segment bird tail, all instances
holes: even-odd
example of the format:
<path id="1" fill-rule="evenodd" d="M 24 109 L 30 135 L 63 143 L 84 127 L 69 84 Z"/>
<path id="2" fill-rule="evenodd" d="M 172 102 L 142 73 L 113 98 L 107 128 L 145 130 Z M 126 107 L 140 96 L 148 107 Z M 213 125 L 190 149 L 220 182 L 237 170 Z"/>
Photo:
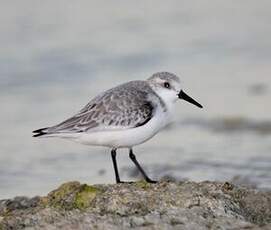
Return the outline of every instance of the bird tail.
<path id="1" fill-rule="evenodd" d="M 44 128 L 38 129 L 33 131 L 33 137 L 38 137 L 43 136 L 50 133 L 48 131 L 49 128 L 47 127 L 48 128 Z"/>

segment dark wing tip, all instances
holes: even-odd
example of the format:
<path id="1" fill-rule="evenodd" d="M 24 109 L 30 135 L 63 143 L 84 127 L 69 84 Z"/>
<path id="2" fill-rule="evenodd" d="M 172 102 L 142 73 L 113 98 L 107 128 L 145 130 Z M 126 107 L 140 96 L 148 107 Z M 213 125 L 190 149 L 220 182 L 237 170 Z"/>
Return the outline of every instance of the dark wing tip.
<path id="1" fill-rule="evenodd" d="M 34 133 L 33 137 L 37 137 L 47 134 L 46 130 L 47 132 L 47 128 L 42 128 L 40 129 L 35 130 L 31 133 Z"/>

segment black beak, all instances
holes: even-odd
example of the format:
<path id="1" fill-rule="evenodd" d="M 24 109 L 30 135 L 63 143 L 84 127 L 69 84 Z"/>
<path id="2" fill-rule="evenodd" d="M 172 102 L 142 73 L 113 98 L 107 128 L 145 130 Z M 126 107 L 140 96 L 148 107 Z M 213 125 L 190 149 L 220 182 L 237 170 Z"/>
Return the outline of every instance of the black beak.
<path id="1" fill-rule="evenodd" d="M 179 94 L 178 95 L 179 98 L 184 100 L 190 103 L 195 105 L 196 106 L 200 108 L 203 108 L 203 106 L 189 96 L 181 90 Z"/>

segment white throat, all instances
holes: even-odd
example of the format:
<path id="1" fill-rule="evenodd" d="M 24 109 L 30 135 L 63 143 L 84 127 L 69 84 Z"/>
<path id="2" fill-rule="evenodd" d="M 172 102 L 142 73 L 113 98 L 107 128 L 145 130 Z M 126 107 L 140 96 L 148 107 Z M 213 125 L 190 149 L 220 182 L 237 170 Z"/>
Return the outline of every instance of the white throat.
<path id="1" fill-rule="evenodd" d="M 173 107 L 176 102 L 178 99 L 178 97 L 174 91 L 170 91 L 161 89 L 157 89 L 159 90 L 156 90 L 157 95 L 160 97 L 165 104 L 167 108 L 169 108 Z"/>

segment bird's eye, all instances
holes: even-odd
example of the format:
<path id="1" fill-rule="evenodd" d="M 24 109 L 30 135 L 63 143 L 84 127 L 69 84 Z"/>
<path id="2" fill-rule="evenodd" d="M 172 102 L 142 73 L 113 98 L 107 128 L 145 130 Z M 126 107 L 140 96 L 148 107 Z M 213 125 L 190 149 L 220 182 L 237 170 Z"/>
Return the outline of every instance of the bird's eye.
<path id="1" fill-rule="evenodd" d="M 164 87 L 169 89 L 170 87 L 170 86 L 169 82 L 165 82 L 164 85 Z"/>

